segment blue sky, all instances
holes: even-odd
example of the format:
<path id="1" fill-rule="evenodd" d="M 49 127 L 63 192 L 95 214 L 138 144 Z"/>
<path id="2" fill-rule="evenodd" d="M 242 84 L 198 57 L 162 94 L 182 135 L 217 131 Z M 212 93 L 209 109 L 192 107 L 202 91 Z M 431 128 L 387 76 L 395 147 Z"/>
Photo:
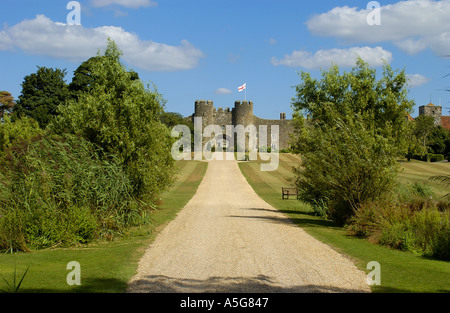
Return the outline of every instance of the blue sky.
<path id="1" fill-rule="evenodd" d="M 450 70 L 450 58 L 442 57 L 450 54 L 450 1 L 379 1 L 380 11 L 367 10 L 368 1 L 356 1 L 232 0 L 81 0 L 81 25 L 67 25 L 67 15 L 72 11 L 65 8 L 70 1 L 60 0 L 10 0 L 2 2 L 0 13 L 0 90 L 10 91 L 16 99 L 21 91 L 21 84 L 25 76 L 36 71 L 36 66 L 67 68 L 67 82 L 71 81 L 74 70 L 98 50 L 104 49 L 107 36 L 111 37 L 124 52 L 123 61 L 126 66 L 137 71 L 143 81 L 154 83 L 167 101 L 166 110 L 179 112 L 186 116 L 192 114 L 195 99 L 213 100 L 216 107 L 232 107 L 235 100 L 243 100 L 244 93 L 237 90 L 238 86 L 247 83 L 247 99 L 254 102 L 254 114 L 263 118 L 279 118 L 279 112 L 292 113 L 291 98 L 296 95 L 293 86 L 300 83 L 298 72 L 307 71 L 317 77 L 321 68 L 326 70 L 333 61 L 344 70 L 350 70 L 358 54 L 381 72 L 384 59 L 395 69 L 405 69 L 410 78 L 409 95 L 416 103 L 415 117 L 418 113 L 418 107 L 431 101 L 436 104 L 442 103 L 445 112 L 450 111 L 450 93 L 443 90 L 450 88 L 450 77 L 443 78 Z M 368 25 L 367 15 L 379 13 L 381 25 Z"/>

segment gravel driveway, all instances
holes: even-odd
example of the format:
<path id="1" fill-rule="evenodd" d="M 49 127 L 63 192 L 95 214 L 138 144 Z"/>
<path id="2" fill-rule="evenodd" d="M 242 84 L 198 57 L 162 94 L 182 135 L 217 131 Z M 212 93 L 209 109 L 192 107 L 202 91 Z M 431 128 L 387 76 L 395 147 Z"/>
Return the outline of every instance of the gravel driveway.
<path id="1" fill-rule="evenodd" d="M 237 161 L 220 161 L 214 160 L 209 162 L 207 171 L 195 195 L 173 221 L 168 224 L 149 247 L 139 263 L 138 272 L 130 281 L 128 292 L 234 292 L 238 293 L 291 292 L 370 292 L 364 272 L 359 270 L 350 260 L 307 234 L 300 228 L 291 223 L 286 216 L 272 207 L 256 195 L 239 170 Z"/>

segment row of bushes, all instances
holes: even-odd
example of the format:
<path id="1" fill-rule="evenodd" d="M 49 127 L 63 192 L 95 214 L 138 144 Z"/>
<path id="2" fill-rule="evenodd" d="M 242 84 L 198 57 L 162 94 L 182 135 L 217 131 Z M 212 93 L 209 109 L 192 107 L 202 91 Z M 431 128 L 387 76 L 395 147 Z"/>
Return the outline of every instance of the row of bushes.
<path id="1" fill-rule="evenodd" d="M 346 227 L 352 235 L 368 238 L 371 242 L 414 253 L 423 256 L 446 260 L 450 260 L 450 201 L 444 200 L 437 201 L 433 200 L 432 191 L 427 185 L 417 183 L 410 185 L 402 186 L 397 201 L 372 202 L 361 205 Z"/>
<path id="2" fill-rule="evenodd" d="M 416 156 L 412 158 L 423 161 L 436 162 L 444 161 L 445 160 L 445 156 L 442 154 L 437 154 L 429 153 L 422 156 Z"/>

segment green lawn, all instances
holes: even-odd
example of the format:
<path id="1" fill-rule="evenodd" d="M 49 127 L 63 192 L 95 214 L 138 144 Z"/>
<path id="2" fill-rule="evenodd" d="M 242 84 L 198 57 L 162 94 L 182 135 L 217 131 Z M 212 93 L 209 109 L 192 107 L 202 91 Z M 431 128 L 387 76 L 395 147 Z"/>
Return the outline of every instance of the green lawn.
<path id="1" fill-rule="evenodd" d="M 180 168 L 178 180 L 170 190 L 162 195 L 161 203 L 152 215 L 153 225 L 153 232 L 146 229 L 135 229 L 129 236 L 110 242 L 101 242 L 77 248 L 42 250 L 29 253 L 0 254 L 0 273 L 8 282 L 13 283 L 14 269 L 17 268 L 17 282 L 29 265 L 29 270 L 18 292 L 46 292 L 50 293 L 81 292 L 85 293 L 98 292 L 124 292 L 128 281 L 136 272 L 138 261 L 156 235 L 168 222 L 174 218 L 179 211 L 195 193 L 207 168 L 207 162 L 181 161 L 177 163 Z M 65 280 L 71 270 L 66 270 L 67 262 L 76 261 L 80 263 L 81 271 L 81 286 L 69 286 Z M 0 289 L 6 289 L 6 284 L 0 277 Z"/>
<path id="2" fill-rule="evenodd" d="M 352 259 L 358 267 L 367 272 L 366 266 L 371 261 L 379 261 L 381 268 L 381 285 L 372 287 L 372 292 L 450 292 L 450 262 L 431 260 L 416 256 L 410 253 L 395 250 L 370 243 L 366 240 L 349 236 L 341 227 L 336 227 L 330 222 L 312 215 L 309 207 L 294 199 L 286 200 L 281 200 L 281 186 L 292 186 L 292 168 L 300 163 L 297 156 L 289 154 L 280 154 L 280 165 L 277 171 L 271 172 L 260 172 L 259 167 L 259 161 L 243 162 L 239 163 L 241 171 L 257 193 L 266 201 L 285 214 L 306 231 L 318 239 L 330 245 L 336 250 L 345 254 Z M 398 180 L 404 183 L 417 181 L 428 184 L 428 176 L 450 173 L 450 163 L 430 163 L 413 161 L 402 165 L 406 168 L 400 175 Z M 440 185 L 430 182 L 429 184 L 437 194 L 444 194 L 444 189 Z"/>
<path id="3" fill-rule="evenodd" d="M 400 172 L 398 180 L 402 183 L 412 183 L 417 182 L 429 185 L 437 195 L 441 197 L 448 193 L 449 191 L 445 189 L 445 185 L 429 180 L 429 177 L 439 175 L 450 175 L 450 162 L 442 163 L 434 162 L 436 163 L 425 162 L 416 160 L 412 160 L 409 162 L 402 162 L 403 170 Z"/>
<path id="4" fill-rule="evenodd" d="M 152 214 L 154 230 L 150 233 L 143 230 L 135 230 L 134 235 L 112 242 L 103 242 L 77 248 L 36 251 L 29 253 L 0 254 L 0 272 L 9 282 L 13 281 L 14 268 L 16 265 L 18 279 L 29 265 L 29 270 L 20 289 L 21 292 L 122 292 L 126 289 L 128 281 L 136 271 L 138 261 L 157 233 L 172 219 L 194 194 L 207 168 L 207 162 L 179 161 L 180 173 L 179 178 L 170 191 L 163 194 L 158 210 Z M 292 220 L 311 234 L 352 258 L 363 271 L 369 261 L 378 261 L 381 265 L 381 285 L 373 288 L 373 292 L 450 292 L 450 262 L 430 260 L 406 253 L 371 244 L 365 240 L 348 236 L 341 228 L 336 227 L 329 222 L 311 215 L 309 207 L 295 200 L 281 200 L 281 186 L 291 186 L 292 168 L 300 163 L 296 155 L 280 154 L 280 168 L 274 172 L 260 172 L 258 161 L 242 162 L 239 165 L 244 175 L 259 195 L 272 205 L 288 215 Z M 429 176 L 450 172 L 450 164 L 437 163 L 433 164 L 416 161 L 404 164 L 405 169 L 398 179 L 403 182 L 427 182 Z M 69 286 L 66 282 L 66 276 L 70 271 L 66 267 L 69 261 L 78 261 L 81 266 L 81 286 Z M 438 184 L 430 182 L 430 186 L 438 193 L 444 194 L 444 189 Z M 0 277 L 0 290 L 7 286 Z"/>

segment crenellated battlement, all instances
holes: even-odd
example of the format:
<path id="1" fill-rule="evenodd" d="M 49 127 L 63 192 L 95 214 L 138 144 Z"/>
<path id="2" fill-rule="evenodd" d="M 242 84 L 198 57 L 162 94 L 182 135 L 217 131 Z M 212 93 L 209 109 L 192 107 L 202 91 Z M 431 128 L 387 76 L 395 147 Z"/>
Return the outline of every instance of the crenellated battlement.
<path id="1" fill-rule="evenodd" d="M 251 101 L 235 101 L 235 108 L 247 109 L 251 109 L 249 110 L 253 111 L 253 102 Z"/>

